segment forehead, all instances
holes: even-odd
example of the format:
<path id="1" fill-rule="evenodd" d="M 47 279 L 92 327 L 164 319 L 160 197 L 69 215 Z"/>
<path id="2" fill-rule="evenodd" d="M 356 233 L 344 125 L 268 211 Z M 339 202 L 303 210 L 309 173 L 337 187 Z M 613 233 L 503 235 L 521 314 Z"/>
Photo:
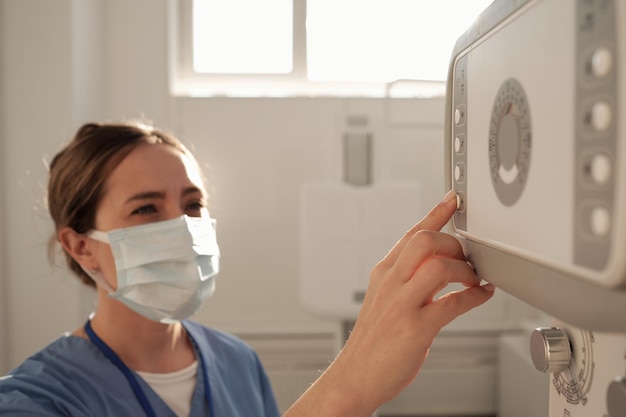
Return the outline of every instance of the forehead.
<path id="1" fill-rule="evenodd" d="M 105 184 L 106 193 L 130 193 L 149 190 L 164 190 L 195 186 L 204 191 L 201 172 L 195 160 L 172 146 L 164 144 L 142 144 L 130 152 L 111 173 Z"/>

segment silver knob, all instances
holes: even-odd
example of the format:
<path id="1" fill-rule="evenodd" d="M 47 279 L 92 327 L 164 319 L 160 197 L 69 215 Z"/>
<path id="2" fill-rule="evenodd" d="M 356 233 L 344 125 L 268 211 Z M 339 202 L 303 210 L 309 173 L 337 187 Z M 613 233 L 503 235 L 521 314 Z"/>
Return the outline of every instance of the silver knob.
<path id="1" fill-rule="evenodd" d="M 611 382 L 607 391 L 607 409 L 610 417 L 620 417 L 626 415 L 626 378 L 622 377 L 618 377 Z"/>
<path id="2" fill-rule="evenodd" d="M 569 366 L 571 358 L 571 347 L 569 339 L 562 329 L 554 327 L 536 328 L 531 335 L 530 340 L 530 350 L 532 360 L 535 367 L 538 371 L 552 373 L 565 371 Z"/>

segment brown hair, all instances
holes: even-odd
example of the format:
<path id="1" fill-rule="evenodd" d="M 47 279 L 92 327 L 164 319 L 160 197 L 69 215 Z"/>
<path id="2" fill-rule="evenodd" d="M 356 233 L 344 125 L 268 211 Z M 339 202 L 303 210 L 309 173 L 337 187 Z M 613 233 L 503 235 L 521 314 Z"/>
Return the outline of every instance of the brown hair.
<path id="1" fill-rule="evenodd" d="M 195 159 L 188 149 L 175 137 L 148 124 L 141 122 L 129 122 L 116 124 L 88 123 L 79 128 L 74 137 L 51 161 L 49 169 L 49 179 L 47 193 L 47 206 L 55 227 L 55 234 L 51 237 L 49 245 L 49 256 L 54 259 L 54 250 L 57 240 L 57 232 L 64 227 L 70 227 L 76 232 L 82 234 L 94 228 L 96 212 L 103 195 L 106 181 L 113 171 L 127 155 L 141 144 L 164 144 L 175 148 L 195 161 Z M 64 250 L 66 262 L 70 269 L 77 274 L 83 283 L 95 287 L 93 280 L 84 272 L 80 265 Z"/>

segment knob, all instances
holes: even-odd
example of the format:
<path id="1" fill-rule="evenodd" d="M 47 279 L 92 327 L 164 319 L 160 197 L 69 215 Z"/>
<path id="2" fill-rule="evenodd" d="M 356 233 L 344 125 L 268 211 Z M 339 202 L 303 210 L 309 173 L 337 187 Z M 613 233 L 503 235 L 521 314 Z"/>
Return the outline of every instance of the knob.
<path id="1" fill-rule="evenodd" d="M 623 416 L 626 409 L 626 378 L 622 377 L 618 377 L 611 382 L 607 391 L 607 405 L 608 415 L 611 417 L 618 417 Z"/>
<path id="2" fill-rule="evenodd" d="M 536 328 L 531 335 L 530 342 L 531 358 L 536 369 L 541 372 L 547 372 L 552 373 L 565 371 L 569 367 L 571 356 L 571 347 L 569 339 L 562 329 L 554 327 Z"/>

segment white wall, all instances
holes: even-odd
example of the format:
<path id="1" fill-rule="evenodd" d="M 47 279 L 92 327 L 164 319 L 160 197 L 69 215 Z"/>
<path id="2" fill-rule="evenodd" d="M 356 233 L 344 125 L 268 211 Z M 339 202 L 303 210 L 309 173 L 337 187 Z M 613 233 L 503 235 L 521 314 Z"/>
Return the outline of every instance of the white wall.
<path id="1" fill-rule="evenodd" d="M 381 118 L 385 103 L 378 100 L 300 99 L 199 100 L 182 99 L 176 102 L 181 135 L 194 143 L 198 156 L 210 164 L 214 187 L 212 211 L 218 220 L 218 233 L 222 250 L 223 270 L 218 281 L 219 295 L 202 310 L 200 316 L 203 320 L 216 325 L 260 326 L 264 323 L 280 324 L 285 327 L 317 326 L 321 322 L 303 310 L 298 299 L 298 201 L 300 186 L 304 182 L 341 181 L 341 139 L 343 117 L 353 113 L 371 115 L 372 130 L 379 149 L 374 158 L 379 171 L 378 180 L 418 180 L 420 168 L 418 162 L 421 157 L 425 161 L 420 170 L 439 173 L 441 169 L 441 125 L 399 130 L 392 135 L 383 127 Z M 443 181 L 434 180 L 426 186 L 425 204 L 429 205 L 443 194 Z M 416 103 L 416 111 L 438 113 L 443 103 L 439 101 Z M 407 131 L 418 135 L 410 140 L 402 133 Z"/>
<path id="2" fill-rule="evenodd" d="M 44 210 L 42 187 L 45 180 L 45 169 L 42 158 L 58 147 L 58 138 L 67 135 L 71 128 L 71 114 L 70 19 L 70 2 L 23 2 L 12 0 L 3 0 L 0 26 L 2 30 L 2 98 L 4 147 L 2 156 L 4 216 L 4 282 L 7 291 L 4 302 L 8 315 L 6 346 L 9 356 L 9 366 L 13 365 L 26 354 L 60 333 L 59 324 L 72 325 L 77 315 L 75 287 L 59 273 L 49 267 L 46 258 L 46 244 L 51 229 Z"/>

